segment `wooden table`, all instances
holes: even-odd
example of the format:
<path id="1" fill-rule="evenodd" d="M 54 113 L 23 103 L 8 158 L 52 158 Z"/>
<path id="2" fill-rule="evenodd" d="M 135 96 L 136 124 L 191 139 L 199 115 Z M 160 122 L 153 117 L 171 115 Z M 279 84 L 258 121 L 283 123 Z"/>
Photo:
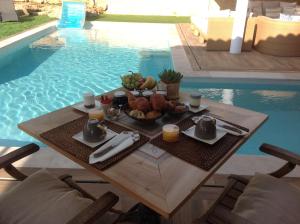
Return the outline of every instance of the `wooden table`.
<path id="1" fill-rule="evenodd" d="M 212 168 L 208 171 L 202 170 L 179 159 L 165 152 L 158 159 L 148 154 L 144 153 L 144 149 L 150 146 L 151 150 L 159 150 L 149 143 L 146 144 L 113 166 L 103 171 L 101 171 L 79 160 L 60 148 L 55 146 L 41 137 L 41 133 L 45 132 L 84 115 L 70 106 L 19 124 L 19 128 L 35 138 L 49 146 L 90 171 L 108 181 L 113 185 L 117 187 L 166 218 L 172 216 L 184 203 L 188 199 L 215 173 L 222 164 L 226 162 L 237 149 L 245 142 L 247 138 L 243 138 L 237 142 L 233 148 Z M 250 130 L 249 138 L 267 118 L 267 115 L 252 111 L 203 99 L 203 103 L 209 105 L 210 112 L 219 116 L 228 121 L 244 126 Z M 180 98 L 184 99 L 188 96 L 184 92 Z"/>

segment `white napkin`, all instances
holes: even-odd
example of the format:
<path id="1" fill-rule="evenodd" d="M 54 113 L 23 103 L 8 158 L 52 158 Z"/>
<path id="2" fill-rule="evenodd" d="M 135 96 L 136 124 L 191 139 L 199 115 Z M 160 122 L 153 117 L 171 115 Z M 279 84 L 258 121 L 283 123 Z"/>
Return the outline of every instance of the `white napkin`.
<path id="1" fill-rule="evenodd" d="M 92 164 L 99 162 L 102 162 L 117 154 L 118 153 L 132 145 L 135 141 L 132 136 L 128 136 L 128 138 L 126 139 L 121 143 L 114 148 L 110 150 L 110 151 L 103 155 L 99 157 L 95 158 L 94 155 L 98 150 L 91 154 L 89 158 L 89 163 Z"/>

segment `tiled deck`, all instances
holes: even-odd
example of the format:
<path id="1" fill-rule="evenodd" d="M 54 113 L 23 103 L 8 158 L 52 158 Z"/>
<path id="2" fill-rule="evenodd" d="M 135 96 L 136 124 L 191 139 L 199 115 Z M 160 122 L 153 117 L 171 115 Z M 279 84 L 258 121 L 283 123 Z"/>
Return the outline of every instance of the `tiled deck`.
<path id="1" fill-rule="evenodd" d="M 191 66 L 194 71 L 232 71 L 255 72 L 286 72 L 291 73 L 296 72 L 300 72 L 300 57 L 278 57 L 267 55 L 262 54 L 254 50 L 237 55 L 230 54 L 229 52 L 215 51 L 206 51 L 205 45 L 201 44 L 197 36 L 193 35 L 192 31 L 189 24 L 178 24 L 177 29 L 181 40 L 184 46 L 185 51 L 188 58 L 190 62 Z"/>

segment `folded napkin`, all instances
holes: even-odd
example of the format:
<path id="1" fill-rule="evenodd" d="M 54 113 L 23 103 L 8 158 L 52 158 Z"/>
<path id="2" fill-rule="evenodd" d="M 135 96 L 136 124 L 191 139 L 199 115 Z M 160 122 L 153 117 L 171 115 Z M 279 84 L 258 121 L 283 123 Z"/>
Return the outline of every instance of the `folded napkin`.
<path id="1" fill-rule="evenodd" d="M 103 149 L 107 148 L 107 146 L 111 145 L 114 140 L 121 135 L 125 135 L 122 133 L 120 134 L 105 144 L 89 156 L 89 163 L 92 164 L 99 162 L 102 162 L 110 158 L 115 155 L 124 150 L 135 143 L 135 142 L 139 140 L 139 134 L 135 134 L 132 132 L 128 132 L 128 133 L 125 139 L 119 144 L 103 155 L 99 157 L 95 158 L 94 155 L 99 152 L 103 151 Z"/>

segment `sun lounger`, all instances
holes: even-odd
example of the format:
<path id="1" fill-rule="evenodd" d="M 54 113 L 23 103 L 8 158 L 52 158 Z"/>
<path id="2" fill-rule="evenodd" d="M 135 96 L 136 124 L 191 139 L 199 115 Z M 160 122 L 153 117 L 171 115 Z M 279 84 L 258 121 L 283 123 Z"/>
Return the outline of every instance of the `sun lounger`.
<path id="1" fill-rule="evenodd" d="M 13 0 L 1 0 L 0 3 L 0 12 L 1 20 L 2 22 L 11 21 L 18 21 L 18 17 L 15 11 L 14 4 L 13 5 Z"/>

